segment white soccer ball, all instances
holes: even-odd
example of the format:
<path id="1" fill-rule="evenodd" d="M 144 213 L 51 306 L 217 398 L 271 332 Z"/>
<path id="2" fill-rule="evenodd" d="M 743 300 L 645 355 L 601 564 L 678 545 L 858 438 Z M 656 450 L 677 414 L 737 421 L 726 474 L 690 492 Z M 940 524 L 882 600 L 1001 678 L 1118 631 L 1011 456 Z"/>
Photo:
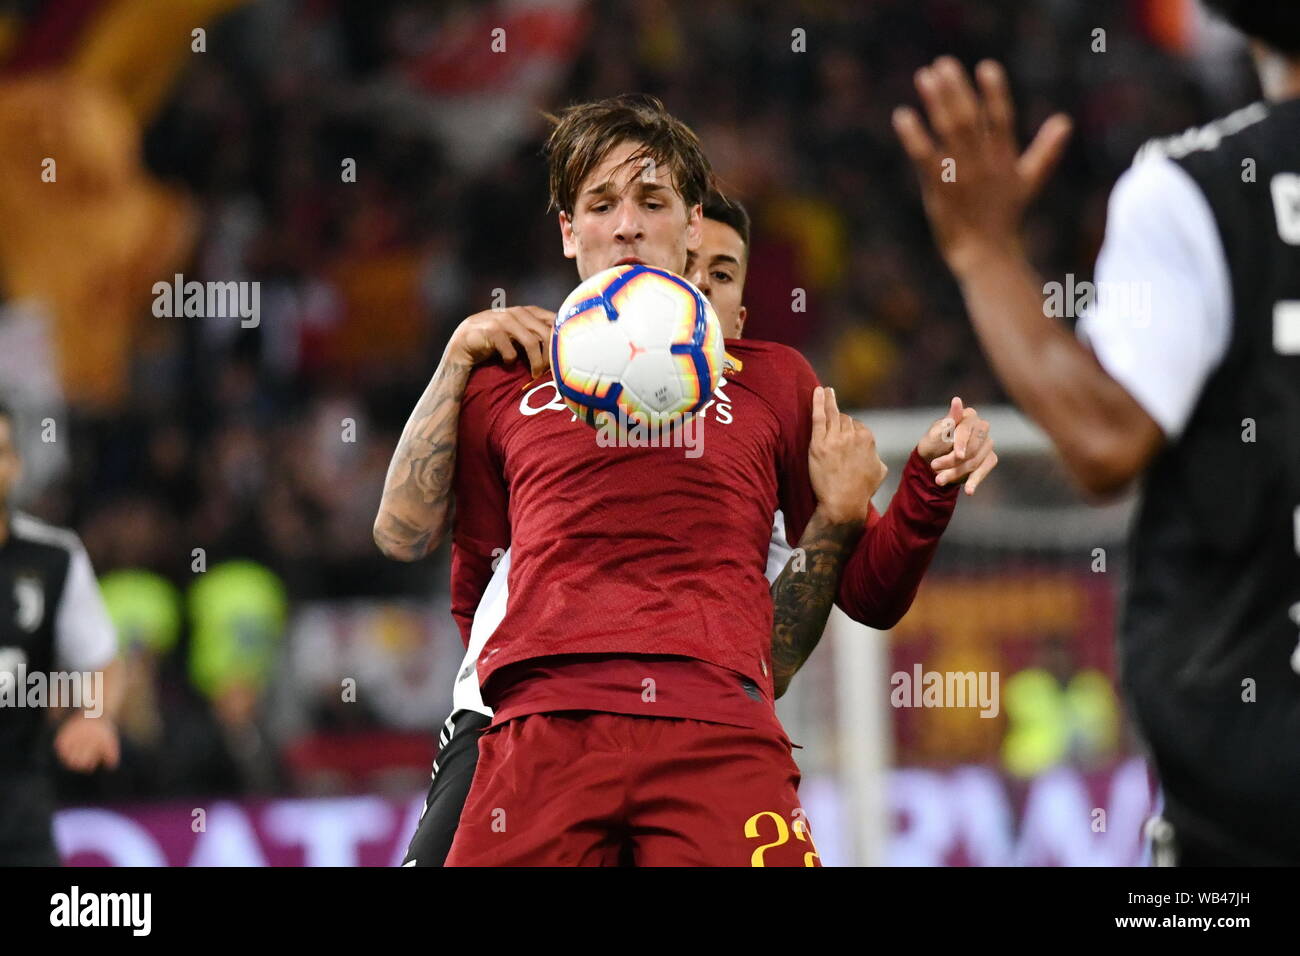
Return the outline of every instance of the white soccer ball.
<path id="1" fill-rule="evenodd" d="M 627 423 L 687 419 L 709 402 L 723 370 L 723 335 L 719 320 L 704 295 L 686 279 L 666 270 L 637 263 L 610 268 L 585 280 L 570 294 L 558 312 L 551 344 L 553 374 L 561 397 L 580 419 L 596 427 L 609 420 L 622 427 Z"/>

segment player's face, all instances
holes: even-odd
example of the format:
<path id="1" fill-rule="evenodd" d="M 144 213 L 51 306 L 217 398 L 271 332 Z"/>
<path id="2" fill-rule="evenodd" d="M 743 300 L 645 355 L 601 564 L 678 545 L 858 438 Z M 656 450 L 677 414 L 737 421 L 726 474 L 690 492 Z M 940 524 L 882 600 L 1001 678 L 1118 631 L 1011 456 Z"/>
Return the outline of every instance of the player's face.
<path id="1" fill-rule="evenodd" d="M 705 217 L 702 224 L 702 238 L 699 248 L 690 253 L 685 277 L 698 287 L 709 300 L 720 321 L 725 338 L 741 338 L 747 312 L 742 303 L 747 266 L 743 241 L 740 235 L 732 226 Z"/>
<path id="2" fill-rule="evenodd" d="M 8 418 L 0 416 L 0 508 L 6 505 L 12 490 L 17 484 L 21 473 L 21 467 L 13 434 L 12 423 Z"/>
<path id="3" fill-rule="evenodd" d="M 687 253 L 698 246 L 701 236 L 701 208 L 699 203 L 688 209 L 673 184 L 670 170 L 633 157 L 642 145 L 628 140 L 614 147 L 579 187 L 571 220 L 563 211 L 559 214 L 565 256 L 576 260 L 579 276 L 584 279 L 628 259 L 680 273 L 684 273 Z"/>

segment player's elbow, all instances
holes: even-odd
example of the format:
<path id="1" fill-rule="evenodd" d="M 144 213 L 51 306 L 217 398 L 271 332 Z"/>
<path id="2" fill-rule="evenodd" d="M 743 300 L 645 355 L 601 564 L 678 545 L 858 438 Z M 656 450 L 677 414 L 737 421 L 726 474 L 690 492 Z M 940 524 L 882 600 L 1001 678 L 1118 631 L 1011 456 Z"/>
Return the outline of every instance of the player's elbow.
<path id="1" fill-rule="evenodd" d="M 1068 442 L 1058 441 L 1064 460 L 1077 486 L 1092 504 L 1105 504 L 1121 497 L 1147 468 L 1165 444 L 1166 436 L 1161 426 L 1125 392 L 1121 400 L 1111 403 L 1084 432 Z"/>
<path id="2" fill-rule="evenodd" d="M 1079 487 L 1090 503 L 1098 505 L 1108 504 L 1121 497 L 1133 479 L 1120 472 L 1104 469 L 1097 469 L 1079 477 Z"/>
<path id="3" fill-rule="evenodd" d="M 893 629 L 904 617 L 908 608 L 904 607 L 900 609 L 887 609 L 872 615 L 870 620 L 864 622 L 867 626 L 880 631 L 888 631 Z"/>
<path id="4" fill-rule="evenodd" d="M 910 601 L 905 605 L 900 606 L 880 605 L 841 607 L 850 618 L 856 622 L 874 630 L 885 631 L 891 630 L 902 620 L 910 606 Z"/>
<path id="5" fill-rule="evenodd" d="M 373 540 L 383 555 L 392 560 L 407 562 L 418 560 L 421 555 L 416 552 L 414 548 L 409 545 L 387 539 L 377 524 L 373 533 Z"/>
<path id="6" fill-rule="evenodd" d="M 379 550 L 389 559 L 404 562 L 414 562 L 423 558 L 440 543 L 443 536 L 442 532 L 430 532 L 420 535 L 405 533 L 394 527 L 394 520 L 385 512 L 381 511 L 377 517 L 372 530 L 372 537 Z"/>
<path id="7" fill-rule="evenodd" d="M 1147 465 L 1145 459 L 1135 454 L 1132 442 L 1115 441 L 1100 445 L 1072 464 L 1071 470 L 1074 480 L 1087 499 L 1093 504 L 1106 504 L 1122 496 Z"/>

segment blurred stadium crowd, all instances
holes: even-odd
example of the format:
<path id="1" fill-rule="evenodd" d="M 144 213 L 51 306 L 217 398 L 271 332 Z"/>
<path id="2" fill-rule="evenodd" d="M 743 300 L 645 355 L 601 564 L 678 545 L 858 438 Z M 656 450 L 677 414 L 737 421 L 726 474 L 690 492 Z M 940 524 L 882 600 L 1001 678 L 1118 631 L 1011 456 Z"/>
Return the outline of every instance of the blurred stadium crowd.
<path id="1" fill-rule="evenodd" d="M 852 408 L 1002 402 L 928 236 L 910 173 L 888 123 L 894 105 L 912 100 L 912 71 L 939 53 L 1002 59 L 1014 79 L 1025 131 L 1058 107 L 1075 117 L 1077 132 L 1065 165 L 1030 220 L 1033 252 L 1047 277 L 1086 276 L 1104 228 L 1106 194 L 1145 137 L 1200 123 L 1253 93 L 1239 57 L 1177 3 L 1113 0 L 968 3 L 949 0 L 734 3 L 717 0 L 517 4 L 322 0 L 11 3 L 0 33 L 0 374 L 6 399 L 18 409 L 29 474 L 18 505 L 83 535 L 134 664 L 125 768 L 90 785 L 105 797 L 302 789 L 283 761 L 288 741 L 267 712 L 288 622 L 301 606 L 324 599 L 443 601 L 448 579 L 445 555 L 413 566 L 386 562 L 371 543 L 371 524 L 392 447 L 452 328 L 503 290 L 507 302 L 555 307 L 576 281 L 547 210 L 537 108 L 638 89 L 657 94 L 701 135 L 725 190 L 745 202 L 754 217 L 747 334 L 799 347 Z M 237 317 L 157 318 L 151 311 L 153 283 L 185 280 L 260 282 L 260 323 L 244 329 Z M 383 726 L 381 713 L 318 704 L 293 725 L 294 732 Z M 38 177 L 45 156 L 57 158 L 59 191 Z M 420 767 L 432 752 L 432 720 L 424 725 Z M 489 48 L 496 26 L 505 27 L 503 52 Z M 203 52 L 195 52 L 194 24 L 206 26 Z M 805 291 L 806 310 L 791 309 L 795 290 Z"/>

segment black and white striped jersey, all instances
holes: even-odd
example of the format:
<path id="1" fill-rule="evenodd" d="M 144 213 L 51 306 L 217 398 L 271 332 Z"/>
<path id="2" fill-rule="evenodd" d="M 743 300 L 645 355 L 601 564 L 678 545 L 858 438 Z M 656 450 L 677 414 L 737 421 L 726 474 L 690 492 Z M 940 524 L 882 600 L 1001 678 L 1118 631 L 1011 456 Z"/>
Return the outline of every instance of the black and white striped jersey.
<path id="1" fill-rule="evenodd" d="M 56 671 L 91 672 L 105 668 L 116 656 L 116 637 L 85 548 L 74 531 L 54 527 L 17 511 L 10 518 L 6 540 L 0 546 L 0 773 L 39 769 L 46 758 L 48 711 L 44 707 L 16 706 L 17 695 L 26 693 L 34 673 L 47 676 Z"/>
<path id="2" fill-rule="evenodd" d="M 1300 829 L 1293 823 L 1300 787 L 1300 512 L 1300 98 L 1278 103 L 1257 103 L 1204 127 L 1147 145 L 1114 190 L 1096 285 L 1111 284 L 1128 294 L 1112 294 L 1079 324 L 1101 363 L 1160 424 L 1168 440 L 1144 476 L 1139 512 L 1131 534 L 1131 570 L 1119 641 L 1120 676 L 1136 720 L 1153 753 L 1168 805 L 1188 819 L 1205 822 L 1207 840 L 1251 847 L 1258 862 L 1300 860 Z"/>

